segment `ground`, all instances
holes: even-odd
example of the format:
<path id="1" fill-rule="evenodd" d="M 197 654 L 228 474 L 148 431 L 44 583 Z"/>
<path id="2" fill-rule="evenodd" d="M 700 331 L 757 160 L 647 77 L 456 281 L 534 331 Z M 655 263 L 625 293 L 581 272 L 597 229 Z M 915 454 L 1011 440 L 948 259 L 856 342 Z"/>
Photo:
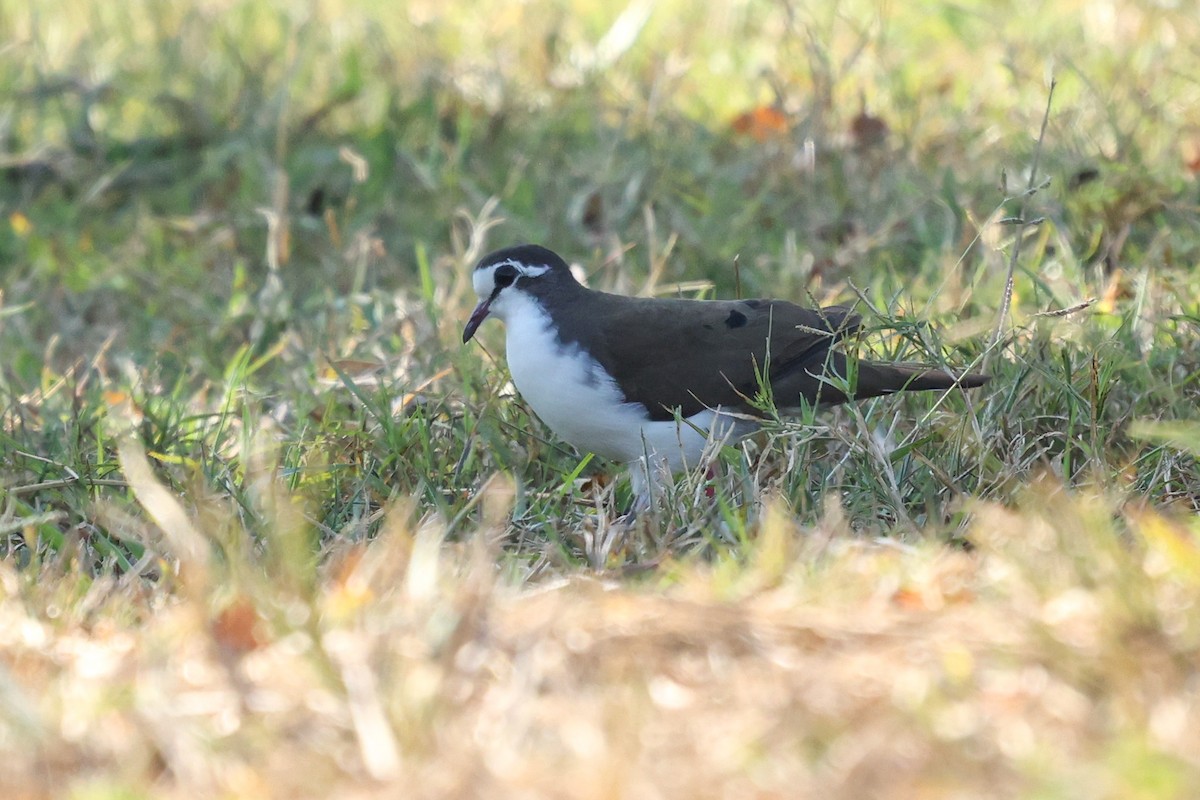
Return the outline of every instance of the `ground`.
<path id="1" fill-rule="evenodd" d="M 0 563 L 0 782 L 5 797 L 889 797 L 1190 798 L 1200 793 L 1200 521 L 1200 299 L 1200 15 L 1185 2 L 954 3 L 572 2 L 364 2 L 0 2 L 0 487 L 5 554 Z M 473 262 L 488 250 L 526 240 L 554 247 L 595 286 L 622 293 L 856 303 L 868 326 L 860 352 L 985 371 L 995 376 L 983 391 L 890 398 L 772 421 L 761 435 L 720 452 L 721 470 L 684 476 L 663 509 L 625 525 L 628 479 L 549 435 L 508 384 L 499 325 L 462 347 Z"/>

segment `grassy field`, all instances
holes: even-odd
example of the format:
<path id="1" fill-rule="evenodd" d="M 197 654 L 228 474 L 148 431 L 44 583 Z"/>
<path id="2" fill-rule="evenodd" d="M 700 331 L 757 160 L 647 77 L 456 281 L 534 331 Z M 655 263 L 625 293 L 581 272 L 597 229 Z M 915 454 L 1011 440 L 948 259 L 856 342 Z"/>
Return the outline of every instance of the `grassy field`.
<path id="1" fill-rule="evenodd" d="M 0 2 L 0 720 L 0 794 L 6 798 L 309 797 L 1195 798 L 1200 789 L 1200 18 L 1189 2 L 728 2 L 553 0 L 361 2 Z M 720 477 L 683 476 L 664 508 L 627 526 L 628 480 L 546 432 L 508 384 L 499 324 L 461 347 L 475 259 L 519 240 L 546 243 L 585 270 L 592 285 L 626 293 L 858 303 L 870 330 L 859 346 L 876 356 L 987 370 L 995 379 L 978 393 L 888 398 L 772 423 L 759 436 L 723 451 Z"/>

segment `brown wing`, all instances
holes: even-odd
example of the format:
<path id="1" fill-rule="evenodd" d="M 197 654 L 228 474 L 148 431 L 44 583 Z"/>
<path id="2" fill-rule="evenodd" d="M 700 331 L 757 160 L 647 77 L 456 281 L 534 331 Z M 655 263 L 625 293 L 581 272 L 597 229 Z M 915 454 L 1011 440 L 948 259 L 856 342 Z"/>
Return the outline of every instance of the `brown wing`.
<path id="1" fill-rule="evenodd" d="M 759 389 L 759 373 L 769 365 L 769 376 L 779 407 L 797 406 L 800 395 L 815 403 L 819 392 L 823 400 L 840 403 L 845 397 L 832 397 L 833 390 L 815 376 L 824 374 L 832 345 L 843 336 L 858 329 L 861 319 L 844 308 L 806 309 L 780 300 L 707 301 L 632 299 L 593 293 L 589 310 L 594 331 L 601 328 L 600 339 L 589 344 L 592 354 L 624 388 L 627 400 L 642 403 L 655 420 L 671 419 L 677 407 L 683 417 L 714 406 L 750 411 L 745 398 L 753 398 Z M 845 374 L 845 356 L 834 352 L 831 365 L 839 374 Z"/>

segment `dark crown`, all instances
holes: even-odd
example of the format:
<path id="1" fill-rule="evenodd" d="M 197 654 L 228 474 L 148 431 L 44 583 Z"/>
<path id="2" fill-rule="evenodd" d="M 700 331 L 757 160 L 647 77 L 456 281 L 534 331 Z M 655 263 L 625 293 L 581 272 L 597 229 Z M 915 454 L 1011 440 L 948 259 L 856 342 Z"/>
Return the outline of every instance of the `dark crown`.
<path id="1" fill-rule="evenodd" d="M 569 273 L 569 267 L 561 257 L 547 248 L 532 244 L 523 244 L 494 251 L 481 259 L 475 269 L 484 269 L 509 260 L 528 266 L 547 266 L 553 271 L 565 271 Z"/>

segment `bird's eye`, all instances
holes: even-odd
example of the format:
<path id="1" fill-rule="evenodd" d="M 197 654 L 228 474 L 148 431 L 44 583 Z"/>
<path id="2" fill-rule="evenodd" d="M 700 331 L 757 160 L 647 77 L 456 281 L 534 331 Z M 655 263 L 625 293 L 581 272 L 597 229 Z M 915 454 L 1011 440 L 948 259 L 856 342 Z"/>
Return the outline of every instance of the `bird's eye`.
<path id="1" fill-rule="evenodd" d="M 510 264 L 503 264 L 496 269 L 494 273 L 494 279 L 495 285 L 499 288 L 507 287 L 512 284 L 519 274 L 517 269 Z"/>

